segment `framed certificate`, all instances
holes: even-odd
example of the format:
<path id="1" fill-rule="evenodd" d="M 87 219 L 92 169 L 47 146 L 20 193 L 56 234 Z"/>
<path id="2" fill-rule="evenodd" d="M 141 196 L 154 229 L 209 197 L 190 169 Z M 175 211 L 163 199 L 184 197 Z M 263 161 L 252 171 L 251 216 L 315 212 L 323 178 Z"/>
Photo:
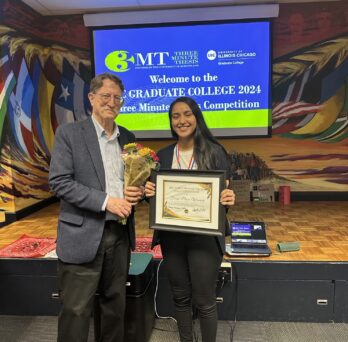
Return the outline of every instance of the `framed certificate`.
<path id="1" fill-rule="evenodd" d="M 156 183 L 156 192 L 155 196 L 150 198 L 150 228 L 161 230 L 213 235 L 224 235 L 225 229 L 225 208 L 220 202 L 220 196 L 221 192 L 225 187 L 226 175 L 225 171 L 208 171 L 186 170 L 161 170 L 152 172 L 151 181 Z"/>

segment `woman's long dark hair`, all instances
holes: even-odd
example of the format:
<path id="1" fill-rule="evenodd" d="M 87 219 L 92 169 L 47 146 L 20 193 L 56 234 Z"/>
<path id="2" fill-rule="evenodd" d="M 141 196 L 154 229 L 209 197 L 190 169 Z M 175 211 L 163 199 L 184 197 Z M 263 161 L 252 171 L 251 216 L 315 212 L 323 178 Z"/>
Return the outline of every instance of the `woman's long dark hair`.
<path id="1" fill-rule="evenodd" d="M 171 131 L 174 138 L 178 140 L 178 136 L 173 129 L 171 121 L 172 117 L 172 111 L 173 107 L 176 103 L 183 102 L 189 106 L 196 119 L 197 125 L 196 129 L 194 133 L 194 158 L 197 164 L 199 170 L 210 170 L 217 169 L 219 164 L 217 158 L 221 153 L 222 150 L 228 159 L 228 154 L 224 148 L 214 137 L 208 128 L 206 124 L 201 110 L 197 103 L 192 98 L 186 97 L 178 97 L 175 101 L 171 103 L 169 110 L 169 116 Z"/>

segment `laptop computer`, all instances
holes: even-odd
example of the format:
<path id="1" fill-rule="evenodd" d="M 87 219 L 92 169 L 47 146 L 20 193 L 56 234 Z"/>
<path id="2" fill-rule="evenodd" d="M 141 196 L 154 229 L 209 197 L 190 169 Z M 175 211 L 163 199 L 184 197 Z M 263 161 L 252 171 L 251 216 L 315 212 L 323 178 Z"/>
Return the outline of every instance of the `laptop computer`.
<path id="1" fill-rule="evenodd" d="M 266 226 L 264 222 L 234 222 L 236 221 L 230 223 L 231 233 L 231 244 L 226 244 L 226 254 L 233 256 L 267 256 L 271 255 L 271 251 L 267 243 L 266 230 Z"/>

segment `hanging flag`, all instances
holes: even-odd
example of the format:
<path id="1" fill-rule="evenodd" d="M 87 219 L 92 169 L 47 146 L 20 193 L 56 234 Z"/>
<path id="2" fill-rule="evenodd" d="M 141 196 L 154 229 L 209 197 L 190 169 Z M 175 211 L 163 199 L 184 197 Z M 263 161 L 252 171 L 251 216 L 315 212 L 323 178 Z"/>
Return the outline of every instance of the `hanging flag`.
<path id="1" fill-rule="evenodd" d="M 31 112 L 34 92 L 34 88 L 28 72 L 28 69 L 24 57 L 21 62 L 15 90 L 11 94 L 9 100 L 9 116 L 13 134 L 18 146 L 25 155 L 34 159 L 35 157 L 34 147 L 31 124 Z"/>
<path id="2" fill-rule="evenodd" d="M 74 73 L 73 83 L 74 85 L 74 99 L 73 97 L 74 105 L 74 113 L 76 121 L 80 121 L 86 119 L 88 115 L 86 111 L 86 110 L 88 106 L 88 95 L 89 87 L 77 73 Z"/>
<path id="3" fill-rule="evenodd" d="M 317 141 L 328 142 L 335 142 L 340 141 L 347 137 L 348 129 L 348 116 L 346 117 L 342 117 L 337 120 L 336 121 L 329 129 L 325 131 L 321 134 L 316 137 Z"/>
<path id="4" fill-rule="evenodd" d="M 8 104 L 9 97 L 16 83 L 16 80 L 13 72 L 10 67 L 9 58 L 6 49 L 1 45 L 0 52 L 0 142 L 2 136 L 3 126 L 5 118 L 7 112 Z"/>
<path id="5" fill-rule="evenodd" d="M 43 72 L 45 76 L 45 77 L 49 83 L 54 85 L 53 93 L 52 95 L 51 116 L 50 120 L 52 126 L 53 132 L 55 132 L 59 124 L 56 115 L 55 109 L 56 95 L 57 91 L 61 92 L 60 91 L 60 86 L 61 72 L 58 68 L 56 64 L 57 62 L 51 55 L 46 61 L 44 65 L 43 66 Z"/>
<path id="6" fill-rule="evenodd" d="M 52 83 L 48 81 L 45 75 L 41 72 L 38 91 L 39 106 L 39 110 L 41 126 L 45 142 L 50 152 L 52 150 L 54 141 L 54 131 L 52 119 L 52 106 L 54 87 Z"/>
<path id="7" fill-rule="evenodd" d="M 66 123 L 75 121 L 74 114 L 74 101 L 73 103 L 74 87 L 73 82 L 74 70 L 69 64 L 67 60 L 64 59 L 63 64 L 62 73 L 59 80 L 57 81 L 55 91 L 55 115 L 58 125 Z"/>
<path id="8" fill-rule="evenodd" d="M 83 120 L 87 118 L 89 105 L 88 96 L 89 86 L 76 72 L 67 59 L 63 60 L 62 74 L 60 80 L 57 84 L 55 95 L 55 113 L 58 124 L 75 121 Z"/>
<path id="9" fill-rule="evenodd" d="M 305 139 L 309 138 L 318 140 L 322 142 L 331 142 L 343 140 L 347 135 L 347 95 L 348 57 L 346 48 L 348 40 L 348 35 L 345 33 L 340 36 L 314 45 L 280 58 L 273 65 L 273 96 L 274 102 L 272 115 L 273 123 L 273 134 L 278 134 L 297 139 Z"/>
<path id="10" fill-rule="evenodd" d="M 87 66 L 82 62 L 80 62 L 79 65 L 78 72 L 80 76 L 84 81 L 85 83 L 89 85 L 92 78 L 91 71 L 89 67 Z"/>
<path id="11" fill-rule="evenodd" d="M 50 117 L 48 114 L 50 111 L 52 99 L 52 90 L 53 86 L 47 81 L 41 67 L 40 63 L 37 58 L 34 63 L 32 74 L 34 89 L 33 114 L 32 121 L 32 127 L 33 133 L 41 147 L 46 153 L 48 155 L 50 155 L 50 149 L 52 146 L 54 138 L 54 134 L 51 123 Z"/>
<path id="12" fill-rule="evenodd" d="M 275 104 L 272 113 L 272 130 L 273 134 L 277 134 L 288 133 L 303 126 L 311 120 L 320 108 L 320 104 L 312 103 L 306 103 L 305 101 L 301 101 L 305 87 L 310 77 L 311 71 L 310 67 L 305 73 L 290 83 L 286 91 L 286 93 L 282 101 Z"/>
<path id="13" fill-rule="evenodd" d="M 90 102 L 88 98 L 88 94 L 90 89 L 90 84 L 92 77 L 90 68 L 89 68 L 84 64 L 81 62 L 79 65 L 79 74 L 80 76 L 83 80 L 85 85 L 84 88 L 84 99 L 85 111 L 87 115 L 91 115 L 91 113 L 92 111 Z"/>

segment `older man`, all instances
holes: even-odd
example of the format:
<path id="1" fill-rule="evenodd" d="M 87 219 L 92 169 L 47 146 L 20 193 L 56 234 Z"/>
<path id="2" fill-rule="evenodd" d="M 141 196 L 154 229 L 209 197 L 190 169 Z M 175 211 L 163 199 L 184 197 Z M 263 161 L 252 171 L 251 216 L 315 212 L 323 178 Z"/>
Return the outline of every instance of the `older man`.
<path id="1" fill-rule="evenodd" d="M 96 76 L 91 82 L 89 97 L 92 108 L 92 116 L 86 120 L 63 125 L 57 128 L 50 168 L 49 182 L 52 189 L 61 202 L 59 215 L 57 244 L 58 268 L 62 306 L 58 322 L 58 342 L 72 342 L 87 341 L 88 337 L 89 324 L 96 292 L 99 293 L 100 325 L 99 338 L 104 342 L 123 341 L 124 331 L 124 318 L 126 295 L 126 282 L 129 268 L 130 250 L 135 245 L 134 219 L 132 208 L 142 197 L 142 189 L 135 187 L 123 188 L 123 163 L 121 157 L 121 152 L 124 145 L 135 140 L 134 135 L 124 128 L 115 124 L 115 120 L 123 103 L 124 86 L 118 77 L 107 73 Z M 126 225 L 119 224 L 120 218 L 128 218 Z"/>

